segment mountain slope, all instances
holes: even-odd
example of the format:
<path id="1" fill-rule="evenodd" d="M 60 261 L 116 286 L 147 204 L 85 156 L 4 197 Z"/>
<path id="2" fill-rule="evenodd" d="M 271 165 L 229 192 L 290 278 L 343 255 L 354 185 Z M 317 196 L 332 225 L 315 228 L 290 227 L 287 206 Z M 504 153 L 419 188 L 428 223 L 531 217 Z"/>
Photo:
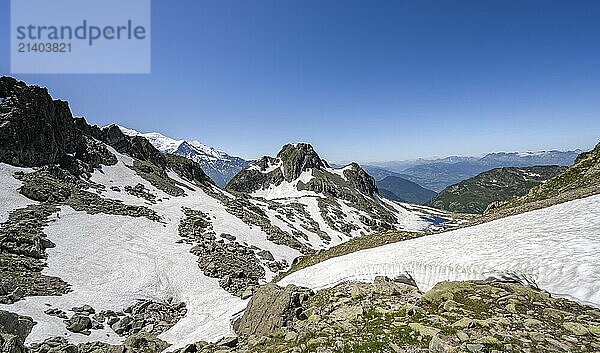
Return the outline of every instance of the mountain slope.
<path id="1" fill-rule="evenodd" d="M 441 281 L 496 278 L 511 278 L 535 282 L 539 287 L 552 293 L 596 306 L 600 306 L 600 273 L 594 270 L 600 266 L 600 241 L 598 237 L 600 230 L 600 196 L 596 195 L 466 228 L 404 241 L 333 258 L 313 266 L 292 273 L 279 282 L 280 285 L 293 284 L 318 289 L 334 286 L 343 281 L 373 281 L 376 276 L 387 276 L 391 278 L 408 274 L 414 279 L 421 290 L 428 290 Z"/>
<path id="2" fill-rule="evenodd" d="M 533 188 L 524 196 L 491 205 L 486 213 L 491 215 L 495 214 L 500 215 L 508 213 L 522 212 L 523 209 L 535 209 L 573 200 L 600 193 L 600 143 L 593 150 L 580 154 L 575 161 L 575 163 L 565 171 L 552 178 L 545 183 Z"/>
<path id="3" fill-rule="evenodd" d="M 175 140 L 156 132 L 146 133 L 142 133 L 128 128 L 120 127 L 124 134 L 131 136 L 141 136 L 146 138 L 155 147 L 163 153 L 173 154 L 185 157 L 197 162 L 208 176 L 220 187 L 225 187 L 228 181 L 249 163 L 241 158 L 229 155 L 225 152 L 219 151 L 198 141 Z"/>
<path id="4" fill-rule="evenodd" d="M 538 166 L 536 167 L 528 167 L 518 168 L 514 167 L 506 168 L 499 168 L 488 171 L 446 188 L 429 203 L 430 206 L 454 212 L 482 214 L 492 202 L 503 201 L 513 197 L 525 195 L 532 188 L 545 182 L 554 176 L 566 170 L 568 167 L 550 166 Z"/>
<path id="5" fill-rule="evenodd" d="M 200 340 L 215 341 L 224 336 L 233 334 L 232 317 L 241 311 L 259 284 L 267 282 L 299 256 L 335 245 L 377 229 L 405 229 L 422 232 L 437 229 L 443 213 L 423 207 L 399 204 L 377 197 L 373 179 L 355 164 L 339 170 L 330 169 L 308 146 L 288 145 L 276 159 L 265 159 L 249 166 L 240 174 L 267 174 L 268 182 L 253 190 L 252 194 L 218 188 L 197 163 L 179 155 L 162 153 L 143 136 L 124 134 L 116 124 L 101 128 L 72 117 L 67 103 L 53 100 L 45 89 L 2 77 L 0 81 L 0 248 L 0 309 L 32 317 L 37 322 L 27 340 L 28 344 L 55 337 L 75 343 L 94 341 L 118 343 L 143 331 L 171 343 L 172 350 Z"/>
<path id="6" fill-rule="evenodd" d="M 393 200 L 401 201 L 416 204 L 426 204 L 437 195 L 434 191 L 424 188 L 417 184 L 401 177 L 393 176 L 387 176 L 382 180 L 378 181 L 377 185 L 381 194 Z"/>

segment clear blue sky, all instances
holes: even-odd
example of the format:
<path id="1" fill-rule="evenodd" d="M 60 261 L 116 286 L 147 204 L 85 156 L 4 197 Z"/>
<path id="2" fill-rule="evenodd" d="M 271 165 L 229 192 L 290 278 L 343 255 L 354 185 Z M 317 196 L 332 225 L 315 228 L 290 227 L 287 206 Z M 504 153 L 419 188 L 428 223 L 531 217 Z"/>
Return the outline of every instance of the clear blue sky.
<path id="1" fill-rule="evenodd" d="M 321 155 L 331 160 L 381 161 L 452 155 L 472 155 L 495 151 L 590 148 L 600 140 L 600 1 L 462 1 L 440 0 L 350 1 L 176 0 L 154 0 L 152 11 L 152 75 L 16 75 L 19 79 L 49 87 L 54 97 L 69 100 L 74 113 L 100 125 L 114 122 L 143 131 L 159 131 L 171 137 L 196 139 L 247 159 L 277 152 L 283 143 L 301 141 L 313 143 Z M 8 74 L 9 1 L 0 1 L 0 73 Z"/>

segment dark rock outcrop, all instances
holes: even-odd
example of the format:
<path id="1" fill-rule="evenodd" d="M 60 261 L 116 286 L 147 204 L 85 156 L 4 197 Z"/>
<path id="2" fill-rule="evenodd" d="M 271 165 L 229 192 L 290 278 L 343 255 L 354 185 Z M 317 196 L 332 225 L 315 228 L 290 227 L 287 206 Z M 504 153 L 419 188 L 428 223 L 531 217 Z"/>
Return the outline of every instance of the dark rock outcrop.
<path id="1" fill-rule="evenodd" d="M 59 100 L 53 100 L 46 89 L 38 86 L 30 86 L 13 78 L 7 77 L 0 77 L 0 157 L 0 161 L 16 166 L 35 167 L 51 164 L 59 164 L 77 174 L 89 172 L 101 163 L 106 164 L 116 163 L 116 159 L 101 146 L 93 142 L 93 135 L 97 134 L 97 130 L 87 124 L 83 118 L 74 119 L 67 102 Z"/>
<path id="2" fill-rule="evenodd" d="M 0 160 L 18 166 L 38 166 L 57 163 L 62 160 L 67 153 L 74 153 L 84 148 L 83 135 L 75 124 L 67 102 L 56 100 L 52 100 L 46 88 L 35 86 L 29 86 L 10 77 L 0 77 L 0 98 L 3 98 L 2 107 L 0 111 Z"/>
<path id="3" fill-rule="evenodd" d="M 167 164 L 165 156 L 149 142 L 146 138 L 139 136 L 128 136 L 123 133 L 117 125 L 110 125 L 102 129 L 102 140 L 114 148 L 119 152 L 140 160 L 150 162 L 155 165 L 164 169 Z"/>
<path id="4" fill-rule="evenodd" d="M 250 247 L 241 244 L 234 240 L 225 241 L 223 237 L 217 240 L 209 216 L 198 210 L 183 208 L 186 217 L 180 223 L 178 231 L 184 242 L 194 245 L 190 251 L 198 257 L 198 265 L 206 276 L 219 279 L 220 286 L 232 294 L 243 297 L 252 295 L 252 289 L 258 285 L 260 280 L 265 278 L 265 272 L 257 255 Z"/>
<path id="5" fill-rule="evenodd" d="M 277 156 L 283 163 L 283 176 L 286 181 L 290 182 L 299 177 L 302 172 L 311 169 L 318 169 L 328 167 L 327 162 L 321 159 L 310 144 L 302 143 L 296 144 L 288 144 L 284 146 Z"/>

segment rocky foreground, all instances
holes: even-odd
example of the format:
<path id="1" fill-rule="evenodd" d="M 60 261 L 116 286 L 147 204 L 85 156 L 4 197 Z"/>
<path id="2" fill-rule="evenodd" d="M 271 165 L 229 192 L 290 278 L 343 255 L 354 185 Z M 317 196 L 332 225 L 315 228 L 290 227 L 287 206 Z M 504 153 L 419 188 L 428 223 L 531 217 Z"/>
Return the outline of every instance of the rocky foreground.
<path id="1" fill-rule="evenodd" d="M 258 288 L 242 317 L 234 323 L 239 337 L 225 338 L 216 343 L 199 342 L 176 351 L 177 353 L 202 352 L 412 352 L 600 352 L 600 310 L 563 299 L 551 297 L 548 293 L 516 283 L 483 282 L 441 282 L 427 293 L 421 293 L 409 278 L 390 279 L 379 276 L 374 283 L 346 283 L 315 293 L 308 289 L 292 286 L 284 288 L 269 284 Z M 113 346 L 102 343 L 70 344 L 62 338 L 51 338 L 40 344 L 25 348 L 22 343 L 33 325 L 32 320 L 0 311 L 0 346 L 3 352 L 20 353 L 24 352 L 39 353 L 63 352 L 76 353 L 146 353 L 168 351 L 168 344 L 149 333 L 142 332 L 130 335 L 122 346 Z"/>

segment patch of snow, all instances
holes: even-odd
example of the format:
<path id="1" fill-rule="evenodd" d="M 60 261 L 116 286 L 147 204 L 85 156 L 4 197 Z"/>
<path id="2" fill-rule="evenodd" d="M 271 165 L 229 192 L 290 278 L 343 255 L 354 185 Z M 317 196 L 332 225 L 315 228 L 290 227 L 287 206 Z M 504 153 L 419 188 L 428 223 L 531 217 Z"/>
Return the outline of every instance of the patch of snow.
<path id="1" fill-rule="evenodd" d="M 372 281 L 378 275 L 393 277 L 409 272 L 415 279 L 421 290 L 428 290 L 441 281 L 486 279 L 491 276 L 513 273 L 533 278 L 540 287 L 556 295 L 573 299 L 584 303 L 600 306 L 600 209 L 600 195 L 586 198 L 474 226 L 400 242 L 337 257 L 291 274 L 280 281 L 280 285 L 294 284 L 319 289 L 330 287 L 347 280 Z"/>
<path id="2" fill-rule="evenodd" d="M 255 191 L 250 195 L 253 197 L 260 197 L 269 200 L 273 200 L 289 198 L 298 198 L 308 196 L 318 197 L 321 196 L 313 191 L 303 190 L 298 190 L 298 182 L 308 183 L 313 178 L 312 169 L 301 173 L 299 177 L 291 182 L 285 181 L 285 180 L 278 185 L 271 185 L 266 189 L 262 189 Z"/>
<path id="3" fill-rule="evenodd" d="M 45 229 L 49 239 L 56 243 L 56 247 L 48 250 L 48 267 L 42 273 L 52 276 L 58 276 L 72 285 L 73 291 L 63 296 L 49 297 L 30 297 L 5 308 L 20 314 L 31 316 L 38 322 L 27 339 L 28 343 L 39 342 L 51 336 L 63 336 L 74 342 L 84 342 L 96 340 L 112 343 L 119 343 L 123 340 L 108 328 L 102 330 L 93 330 L 89 337 L 67 331 L 61 319 L 43 314 L 48 305 L 67 311 L 72 307 L 88 304 L 98 310 L 121 310 L 134 303 L 136 299 L 149 299 L 166 300 L 170 298 L 187 303 L 188 314 L 160 337 L 176 345 L 172 349 L 200 339 L 215 340 L 223 335 L 233 334 L 228 318 L 245 307 L 245 302 L 229 294 L 219 287 L 218 280 L 204 276 L 199 269 L 194 255 L 189 252 L 190 245 L 177 244 L 177 221 L 163 224 L 143 218 L 97 214 L 93 215 L 75 211 L 66 205 L 56 220 Z"/>
<path id="4" fill-rule="evenodd" d="M 345 175 L 344 176 L 344 171 L 353 169 L 352 168 L 352 165 L 348 165 L 346 166 L 338 169 L 332 168 L 326 168 L 324 169 L 328 172 L 339 176 L 343 179 L 347 181 L 347 179 Z"/>
<path id="5" fill-rule="evenodd" d="M 394 210 L 397 216 L 397 222 L 401 230 L 419 232 L 427 231 L 433 225 L 426 217 L 430 215 L 420 212 L 414 209 L 408 209 L 406 204 L 400 203 L 381 197 L 379 199 L 381 202 Z"/>
<path id="6" fill-rule="evenodd" d="M 309 183 L 314 177 L 312 173 L 312 170 L 308 170 L 302 172 L 297 179 L 298 182 L 301 182 L 305 184 Z"/>
<path id="7" fill-rule="evenodd" d="M 276 163 L 269 163 L 269 164 L 266 169 L 263 170 L 258 164 L 253 164 L 251 165 L 246 169 L 251 170 L 255 170 L 265 174 L 267 174 L 278 169 L 281 169 L 283 173 L 283 162 L 278 158 Z"/>
<path id="8" fill-rule="evenodd" d="M 348 236 L 342 233 L 331 228 L 329 224 L 324 220 L 320 210 L 318 202 L 318 198 L 314 197 L 302 197 L 297 200 L 297 202 L 306 205 L 305 209 L 309 214 L 311 219 L 315 221 L 318 225 L 320 229 L 326 233 L 331 238 L 331 242 L 327 246 L 327 248 L 341 243 L 350 239 Z"/>
<path id="9" fill-rule="evenodd" d="M 0 223 L 7 221 L 11 212 L 17 209 L 25 207 L 32 204 L 37 204 L 37 202 L 29 199 L 19 193 L 18 189 L 22 186 L 22 182 L 14 178 L 13 174 L 18 171 L 24 172 L 26 173 L 33 172 L 33 169 L 16 167 L 4 163 L 0 163 Z"/>

